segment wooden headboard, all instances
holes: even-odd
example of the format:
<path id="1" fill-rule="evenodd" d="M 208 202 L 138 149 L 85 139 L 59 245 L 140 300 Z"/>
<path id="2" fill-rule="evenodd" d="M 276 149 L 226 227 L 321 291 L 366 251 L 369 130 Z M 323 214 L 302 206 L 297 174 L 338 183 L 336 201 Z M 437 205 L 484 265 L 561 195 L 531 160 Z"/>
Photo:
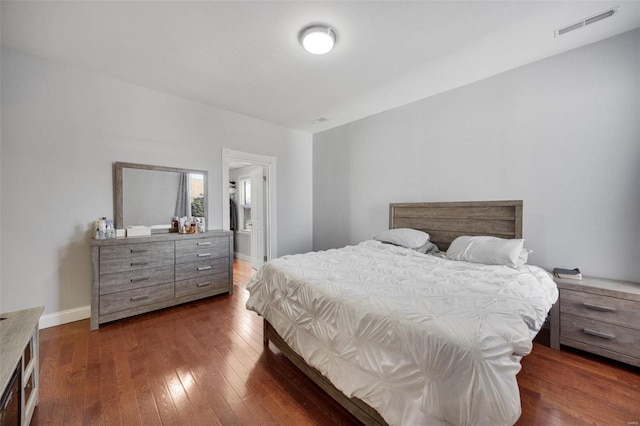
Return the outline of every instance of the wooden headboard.
<path id="1" fill-rule="evenodd" d="M 463 235 L 473 235 L 494 236 L 502 238 L 522 238 L 522 216 L 523 200 L 511 200 L 509 201 L 436 202 L 416 203 L 390 203 L 390 229 L 399 228 L 411 228 L 421 230 L 430 234 L 432 242 L 438 246 L 440 250 L 446 251 L 453 240 L 457 237 Z"/>

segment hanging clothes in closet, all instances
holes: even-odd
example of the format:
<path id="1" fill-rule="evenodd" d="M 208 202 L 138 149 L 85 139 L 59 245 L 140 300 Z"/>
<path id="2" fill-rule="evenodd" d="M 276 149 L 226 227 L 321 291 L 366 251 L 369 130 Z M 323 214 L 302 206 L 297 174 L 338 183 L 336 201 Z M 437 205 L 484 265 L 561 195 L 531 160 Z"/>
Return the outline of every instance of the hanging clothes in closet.
<path id="1" fill-rule="evenodd" d="M 237 230 L 237 207 L 234 200 L 230 198 L 230 230 L 234 231 Z"/>

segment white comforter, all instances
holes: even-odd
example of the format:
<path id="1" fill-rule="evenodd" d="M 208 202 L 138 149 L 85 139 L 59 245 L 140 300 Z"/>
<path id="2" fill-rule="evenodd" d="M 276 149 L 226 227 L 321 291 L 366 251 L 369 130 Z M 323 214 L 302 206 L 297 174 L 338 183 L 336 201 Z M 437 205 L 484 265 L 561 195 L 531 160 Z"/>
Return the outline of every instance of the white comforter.
<path id="1" fill-rule="evenodd" d="M 284 257 L 269 262 L 251 279 L 247 287 L 250 293 L 246 306 L 268 320 L 289 345 L 346 395 L 360 398 L 378 411 L 390 425 L 512 425 L 522 413 L 516 376 L 520 369 L 520 358 L 531 351 L 533 339 L 558 295 L 556 286 L 548 273 L 538 267 L 526 266 L 518 270 L 503 266 L 492 266 L 453 261 L 374 241 L 366 241 L 356 246 Z"/>

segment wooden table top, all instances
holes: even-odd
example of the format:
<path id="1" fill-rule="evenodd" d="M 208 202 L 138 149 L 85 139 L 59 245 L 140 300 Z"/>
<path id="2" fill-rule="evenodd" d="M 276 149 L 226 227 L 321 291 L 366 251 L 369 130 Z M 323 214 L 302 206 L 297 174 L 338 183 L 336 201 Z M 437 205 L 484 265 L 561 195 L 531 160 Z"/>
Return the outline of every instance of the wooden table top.
<path id="1" fill-rule="evenodd" d="M 23 310 L 0 314 L 0 390 L 4 390 L 8 383 L 20 359 L 27 344 L 39 322 L 40 317 L 45 307 L 42 306 Z"/>

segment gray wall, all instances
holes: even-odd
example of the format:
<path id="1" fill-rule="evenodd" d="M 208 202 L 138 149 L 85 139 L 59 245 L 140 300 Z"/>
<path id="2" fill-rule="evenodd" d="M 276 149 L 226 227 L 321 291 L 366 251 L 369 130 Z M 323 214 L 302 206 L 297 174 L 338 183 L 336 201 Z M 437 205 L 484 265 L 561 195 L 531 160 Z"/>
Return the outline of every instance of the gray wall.
<path id="1" fill-rule="evenodd" d="M 222 227 L 222 148 L 277 157 L 277 182 L 286 182 L 286 190 L 277 190 L 278 222 L 277 227 L 278 255 L 309 251 L 312 247 L 312 146 L 311 135 L 225 111 L 19 52 L 2 48 L 1 53 L 1 183 L 1 242 L 0 311 L 9 311 L 39 305 L 45 305 L 45 315 L 85 307 L 90 304 L 90 265 L 89 248 L 90 228 L 94 219 L 103 216 L 113 217 L 112 163 L 118 161 L 203 170 L 209 171 L 209 214 L 206 227 L 213 229 Z"/>
<path id="2" fill-rule="evenodd" d="M 315 135 L 313 140 L 314 190 L 314 250 L 327 249 L 365 240 L 388 227 L 388 203 L 397 202 L 524 199 L 524 232 L 527 247 L 534 249 L 530 262 L 549 269 L 555 266 L 580 267 L 585 274 L 640 281 L 640 29 L 528 65 L 473 84 L 385 112 Z"/>

